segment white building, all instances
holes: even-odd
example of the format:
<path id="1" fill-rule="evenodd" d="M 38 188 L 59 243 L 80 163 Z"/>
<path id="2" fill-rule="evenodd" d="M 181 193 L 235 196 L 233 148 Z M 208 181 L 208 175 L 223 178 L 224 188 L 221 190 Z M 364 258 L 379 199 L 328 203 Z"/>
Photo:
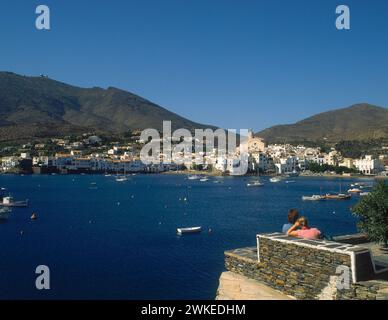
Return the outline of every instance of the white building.
<path id="1" fill-rule="evenodd" d="M 366 155 L 364 158 L 358 159 L 354 161 L 354 167 L 362 173 L 367 175 L 376 174 L 383 170 L 382 166 L 379 160 L 375 159 L 370 155 Z"/>
<path id="2" fill-rule="evenodd" d="M 9 156 L 11 157 L 3 157 L 1 160 L 1 170 L 5 172 L 10 170 L 18 166 L 19 162 L 19 158 L 14 156 Z"/>
<path id="3" fill-rule="evenodd" d="M 298 161 L 297 157 L 293 156 L 290 156 L 286 158 L 280 158 L 276 164 L 275 162 L 276 174 L 281 174 L 290 173 L 296 171 L 297 171 L 298 165 Z"/>

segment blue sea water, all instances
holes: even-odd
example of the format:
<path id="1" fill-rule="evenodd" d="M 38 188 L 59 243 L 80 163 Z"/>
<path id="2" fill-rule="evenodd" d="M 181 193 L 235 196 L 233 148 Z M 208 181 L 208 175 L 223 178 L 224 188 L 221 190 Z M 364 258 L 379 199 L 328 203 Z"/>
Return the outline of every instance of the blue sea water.
<path id="1" fill-rule="evenodd" d="M 220 274 L 224 269 L 223 251 L 230 249 L 255 245 L 257 233 L 279 231 L 285 222 L 288 210 L 294 207 L 310 219 L 310 224 L 317 227 L 329 236 L 356 232 L 356 219 L 350 214 L 350 207 L 357 202 L 357 196 L 347 201 L 302 202 L 301 195 L 307 195 L 339 191 L 340 181 L 345 191 L 354 179 L 292 178 L 295 183 L 270 183 L 266 177 L 261 178 L 265 185 L 259 188 L 246 188 L 249 178 L 241 177 L 211 178 L 209 182 L 192 181 L 181 175 L 143 175 L 131 176 L 127 182 L 119 183 L 114 178 L 101 175 L 68 175 L 60 176 L 40 175 L 24 176 L 2 175 L 0 179 L 0 187 L 6 187 L 16 199 L 31 199 L 29 208 L 15 208 L 9 218 L 0 222 L 0 299 L 214 299 Z M 35 268 L 39 265 L 46 265 L 50 268 L 51 290 L 36 290 L 35 285 Z M 201 226 L 206 231 L 196 235 L 176 236 L 176 227 Z M 30 221 L 31 212 L 38 213 L 38 220 Z M 212 233 L 206 232 L 211 227 Z"/>

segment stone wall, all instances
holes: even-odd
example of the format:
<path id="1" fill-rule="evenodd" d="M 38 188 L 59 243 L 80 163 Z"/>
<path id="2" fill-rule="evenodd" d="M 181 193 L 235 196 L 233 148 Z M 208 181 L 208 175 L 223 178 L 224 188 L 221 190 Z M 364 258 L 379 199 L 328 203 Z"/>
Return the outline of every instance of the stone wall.
<path id="1" fill-rule="evenodd" d="M 375 280 L 358 282 L 354 282 L 354 256 L 351 250 L 354 246 L 349 245 L 344 254 L 341 250 L 316 248 L 305 243 L 297 243 L 290 241 L 278 241 L 265 236 L 259 238 L 258 251 L 253 248 L 241 249 L 225 252 L 225 263 L 227 270 L 261 282 L 286 295 L 299 299 L 388 299 L 388 282 Z M 337 285 L 340 277 L 336 272 L 339 265 L 351 271 L 350 282 L 350 287 L 339 290 Z M 326 245 L 330 246 L 330 242 L 325 242 Z"/>

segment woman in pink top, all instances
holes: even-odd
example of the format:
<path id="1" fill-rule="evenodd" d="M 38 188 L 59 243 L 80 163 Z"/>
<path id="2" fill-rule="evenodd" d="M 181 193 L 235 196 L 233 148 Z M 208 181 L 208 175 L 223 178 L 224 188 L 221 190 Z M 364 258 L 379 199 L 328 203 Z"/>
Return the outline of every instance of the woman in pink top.
<path id="1" fill-rule="evenodd" d="M 309 228 L 308 225 L 308 220 L 304 217 L 300 217 L 297 221 L 287 232 L 288 235 L 307 239 L 319 239 L 321 236 L 321 232 L 316 228 Z"/>

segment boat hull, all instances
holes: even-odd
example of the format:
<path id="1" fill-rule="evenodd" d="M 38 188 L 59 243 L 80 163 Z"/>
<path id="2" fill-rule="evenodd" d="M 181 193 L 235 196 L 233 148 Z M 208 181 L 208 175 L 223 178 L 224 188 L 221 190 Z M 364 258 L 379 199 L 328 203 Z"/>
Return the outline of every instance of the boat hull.
<path id="1" fill-rule="evenodd" d="M 184 234 L 189 234 L 200 233 L 202 231 L 202 227 L 193 227 L 191 228 L 177 228 L 177 234 L 181 235 Z"/>
<path id="2" fill-rule="evenodd" d="M 8 207 L 6 208 L 15 207 L 28 207 L 28 201 L 21 201 L 21 202 L 5 203 L 0 203 L 0 207 Z"/>

